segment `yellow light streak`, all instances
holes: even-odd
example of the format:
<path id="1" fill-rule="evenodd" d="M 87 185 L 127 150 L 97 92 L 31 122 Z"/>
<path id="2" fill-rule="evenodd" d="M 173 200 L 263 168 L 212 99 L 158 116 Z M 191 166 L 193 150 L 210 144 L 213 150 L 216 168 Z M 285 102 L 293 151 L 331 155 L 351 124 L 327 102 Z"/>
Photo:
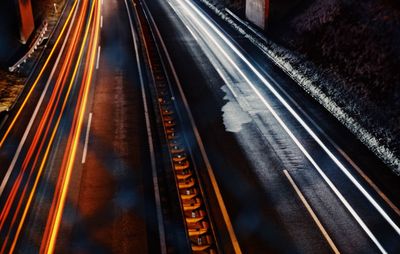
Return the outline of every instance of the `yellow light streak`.
<path id="1" fill-rule="evenodd" d="M 91 44 L 91 50 L 88 75 L 86 80 L 83 80 L 83 97 L 79 108 L 78 106 L 75 114 L 78 113 L 78 116 L 76 128 L 74 128 L 72 140 L 72 146 L 68 155 L 67 164 L 65 170 L 65 177 L 61 180 L 63 180 L 60 194 L 55 210 L 55 214 L 51 228 L 48 241 L 46 242 L 45 247 L 44 253 L 53 253 L 55 248 L 56 241 L 60 226 L 68 192 L 69 185 L 74 164 L 77 150 L 79 142 L 79 138 L 81 134 L 84 117 L 86 110 L 86 106 L 91 83 L 92 83 L 93 72 L 95 63 L 96 53 L 96 44 L 98 40 L 99 34 L 100 9 L 99 6 L 98 1 L 96 1 L 96 13 L 94 26 L 95 32 L 94 38 Z M 91 18 L 93 13 L 91 12 Z"/>
<path id="2" fill-rule="evenodd" d="M 73 37 L 75 39 L 72 46 L 68 50 L 67 56 L 56 82 L 55 88 L 50 99 L 36 132 L 34 138 L 22 165 L 22 169 L 12 187 L 11 191 L 7 197 L 7 200 L 0 214 L 0 230 L 1 230 L 10 212 L 11 208 L 21 184 L 22 178 L 25 174 L 29 162 L 33 156 L 34 152 L 36 152 L 35 160 L 31 168 L 27 182 L 30 182 L 32 174 L 45 141 L 45 138 L 49 130 L 51 121 L 48 122 L 47 128 L 44 127 L 48 118 L 53 119 L 56 109 L 53 105 L 58 105 L 67 76 L 68 71 L 71 67 L 73 52 L 77 45 L 78 40 L 77 36 L 83 24 L 83 15 L 86 10 L 86 7 L 82 12 L 82 17 L 79 21 Z M 19 212 L 21 204 L 27 190 L 28 184 L 26 184 L 22 193 L 17 207 L 13 213 L 13 217 L 9 231 L 10 232 Z M 44 136 L 41 140 L 39 149 L 36 147 L 39 141 L 44 129 L 46 129 Z M 7 241 L 4 241 L 2 251 L 5 247 Z"/>
<path id="3" fill-rule="evenodd" d="M 14 253 L 16 245 L 20 234 L 28 213 L 30 207 L 37 189 L 40 178 L 42 174 L 47 161 L 47 159 L 50 153 L 51 147 L 54 141 L 59 125 L 61 121 L 61 117 L 66 108 L 67 100 L 72 89 L 78 71 L 79 65 L 82 59 L 87 38 L 89 30 L 90 25 L 90 21 L 93 13 L 93 5 L 91 11 L 89 22 L 86 28 L 84 37 L 77 61 L 69 86 L 62 108 L 61 112 L 51 136 L 41 164 L 36 178 L 28 199 L 15 235 L 13 241 L 11 248 L 9 253 Z"/>
<path id="4" fill-rule="evenodd" d="M 78 1 L 76 0 L 73 5 L 70 12 L 60 33 L 51 51 L 42 68 L 33 84 L 30 89 L 23 102 L 19 108 L 15 116 L 0 141 L 0 148 L 3 146 L 5 141 L 13 128 L 21 113 L 25 107 L 29 99 L 38 83 L 44 72 L 59 43 L 72 16 L 72 14 L 75 10 Z"/>

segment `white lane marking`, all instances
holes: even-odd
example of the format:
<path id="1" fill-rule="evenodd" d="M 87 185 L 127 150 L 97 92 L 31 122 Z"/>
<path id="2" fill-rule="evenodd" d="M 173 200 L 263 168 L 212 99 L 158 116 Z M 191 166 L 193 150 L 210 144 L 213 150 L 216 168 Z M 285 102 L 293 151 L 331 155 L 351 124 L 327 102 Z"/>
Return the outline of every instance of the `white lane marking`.
<path id="1" fill-rule="evenodd" d="M 155 195 L 156 211 L 158 223 L 158 228 L 160 240 L 160 249 L 162 254 L 166 254 L 167 252 L 165 231 L 162 212 L 161 203 L 160 193 L 157 175 L 156 160 L 155 152 L 154 150 L 152 133 L 148 107 L 147 104 L 147 100 L 145 92 L 145 83 L 144 81 L 140 58 L 140 54 L 138 46 L 138 37 L 134 29 L 133 24 L 132 18 L 130 13 L 127 1 L 125 0 L 125 4 L 128 15 L 134 48 L 136 56 L 136 60 L 140 81 L 144 110 L 146 126 L 148 138 L 148 143 L 149 147 L 151 164 L 153 180 L 153 186 Z M 134 9 L 137 15 L 136 5 L 135 5 Z"/>
<path id="2" fill-rule="evenodd" d="M 299 110 L 305 115 L 307 115 L 308 120 L 312 122 L 314 125 L 335 148 L 352 166 L 361 176 L 378 194 L 394 211 L 398 215 L 400 216 L 400 209 L 383 193 L 377 185 L 372 182 L 372 181 L 362 170 L 333 140 L 317 125 L 313 119 L 312 119 L 298 106 Z M 230 11 L 229 9 L 225 8 L 226 11 L 235 19 L 240 23 L 257 35 L 258 38 L 264 42 L 266 42 L 265 37 L 253 28 L 253 27 Z M 259 49 L 268 55 L 268 53 L 263 48 L 258 45 L 256 45 Z M 296 105 L 298 103 L 294 102 Z"/>
<path id="3" fill-rule="evenodd" d="M 243 25 L 250 30 L 255 34 L 262 39 L 262 35 L 251 26 L 241 19 L 231 11 L 227 8 L 225 8 L 225 11 L 229 14 L 235 19 Z"/>
<path id="4" fill-rule="evenodd" d="M 307 210 L 318 227 L 324 237 L 330 246 L 334 253 L 338 254 L 340 253 L 338 249 L 329 235 L 320 221 L 311 207 L 298 187 L 292 178 L 287 170 L 283 170 L 283 171 L 285 175 L 294 189 L 296 193 Z"/>
<path id="5" fill-rule="evenodd" d="M 100 54 L 101 50 L 101 46 L 98 46 L 97 58 L 96 63 L 96 70 L 99 69 Z"/>
<path id="6" fill-rule="evenodd" d="M 100 25 L 101 28 L 103 28 L 103 16 L 101 16 Z"/>
<path id="7" fill-rule="evenodd" d="M 76 8 L 73 16 L 68 30 L 56 61 L 46 83 L 45 87 L 41 95 L 34 111 L 26 129 L 19 144 L 12 161 L 6 173 L 0 186 L 0 197 L 2 196 L 5 187 L 13 170 L 21 152 L 22 148 L 24 145 L 28 135 L 35 120 L 42 103 L 49 87 L 51 81 L 55 73 L 55 72 L 65 48 L 69 36 L 72 29 L 72 25 L 76 17 L 78 8 Z"/>
<path id="8" fill-rule="evenodd" d="M 229 56 L 208 31 L 193 15 L 193 13 L 184 5 L 181 6 L 186 10 L 187 14 L 193 18 L 204 32 L 213 42 L 216 46 L 231 64 L 246 81 L 259 98 L 272 114 L 277 121 L 312 164 L 338 198 L 348 210 L 359 224 L 382 253 L 387 253 L 386 251 L 364 222 L 347 201 L 336 187 L 325 174 L 308 152 L 294 135 L 268 102 L 267 102 L 258 89 L 254 86 L 250 80 Z M 286 102 L 256 69 L 222 33 L 198 10 L 189 2 L 186 0 L 185 2 L 189 4 L 194 11 L 214 30 L 237 55 L 241 58 L 258 77 L 274 94 L 288 110 L 299 122 L 304 124 L 304 127 L 310 134 L 314 139 L 319 137 L 311 135 L 312 131 L 309 128 Z M 377 208 L 378 212 L 383 212 L 383 217 L 388 221 L 391 226 L 397 226 L 369 194 L 361 187 L 364 190 L 363 194 L 369 196 L 374 202 L 367 198 L 373 205 L 376 204 L 380 209 Z M 355 186 L 361 186 L 357 181 Z"/>
<path id="9" fill-rule="evenodd" d="M 92 119 L 92 113 L 90 113 L 88 119 L 88 121 L 86 133 L 84 147 L 82 159 L 82 163 L 83 165 L 86 161 L 87 154 L 88 148 L 88 146 L 90 131 Z"/>
<path id="10" fill-rule="evenodd" d="M 199 41 L 199 38 L 197 36 L 190 27 L 185 24 L 186 28 L 188 29 L 192 36 L 196 41 Z M 170 4 L 172 3 L 168 2 L 169 5 L 172 5 Z"/>
<path id="11" fill-rule="evenodd" d="M 241 254 L 242 252 L 231 221 L 221 193 L 215 176 L 210 162 L 207 155 L 206 151 L 193 117 L 188 103 L 185 95 L 183 91 L 182 86 L 178 77 L 168 51 L 165 45 L 164 41 L 154 20 L 145 2 L 143 3 L 147 10 L 147 12 L 154 27 L 158 37 L 160 39 L 161 45 L 166 56 L 167 61 L 171 68 L 172 73 L 177 85 L 179 91 L 182 98 L 183 103 L 185 107 L 198 144 L 207 169 L 207 172 L 210 178 L 222 215 L 229 234 L 230 239 L 234 249 L 235 253 Z"/>
<path id="12" fill-rule="evenodd" d="M 310 135 L 328 155 L 333 161 L 349 179 L 369 201 L 382 216 L 393 228 L 400 236 L 400 229 L 383 209 L 365 189 L 354 177 L 348 170 L 334 155 L 311 129 L 304 121 L 267 80 L 264 77 L 229 40 L 214 26 L 198 9 L 194 7 L 192 3 L 187 0 L 185 0 L 199 15 L 227 44 L 246 64 L 275 96 L 285 107 L 296 119 Z"/>

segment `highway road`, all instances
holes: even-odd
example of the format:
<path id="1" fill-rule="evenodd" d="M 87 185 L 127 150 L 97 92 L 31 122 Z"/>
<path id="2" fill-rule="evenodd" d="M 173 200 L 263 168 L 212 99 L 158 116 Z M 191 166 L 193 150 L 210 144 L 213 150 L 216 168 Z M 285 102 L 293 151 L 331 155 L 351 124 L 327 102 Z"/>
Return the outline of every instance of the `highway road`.
<path id="1" fill-rule="evenodd" d="M 168 193 L 163 196 L 164 208 L 160 209 L 160 196 L 156 202 L 152 164 L 155 163 L 154 150 L 149 144 L 155 119 L 144 112 L 151 106 L 146 104 L 147 92 L 144 87 L 144 81 L 149 83 L 140 49 L 132 1 L 82 1 L 69 1 L 56 30 L 50 39 L 47 49 L 15 107 L 2 118 L 1 141 L 1 196 L 0 253 L 26 252 L 33 253 L 84 252 L 95 253 L 102 252 L 125 253 L 166 253 L 165 244 L 156 244 L 165 241 L 180 252 L 188 247 L 178 241 L 187 241 L 181 219 L 175 224 L 175 214 L 169 222 L 160 217 L 161 212 L 166 212 L 170 209 L 180 209 L 175 190 L 172 204 L 168 204 Z M 169 240 L 161 239 L 164 233 L 161 224 L 170 223 Z"/>
<path id="2" fill-rule="evenodd" d="M 33 75 L 18 103 L 9 114 L 3 127 L 0 143 L 1 151 L 1 183 L 0 187 L 1 209 L 0 227 L 1 241 L 1 253 L 26 252 L 43 252 L 52 253 L 55 248 L 64 212 L 65 205 L 69 200 L 67 196 L 74 170 L 82 132 L 87 116 L 87 104 L 93 80 L 99 38 L 100 24 L 100 1 L 69 1 L 59 24 L 48 45 L 48 49 L 38 68 Z"/>
<path id="3" fill-rule="evenodd" d="M 110 253 L 128 253 L 133 250 L 138 253 L 154 252 L 154 247 L 147 244 L 147 239 L 154 238 L 145 225 L 152 224 L 148 220 L 150 204 L 145 205 L 153 199 L 151 190 L 145 191 L 145 174 L 149 175 L 150 161 L 148 150 L 144 113 L 141 89 L 137 71 L 136 60 L 126 5 L 124 1 L 104 1 L 102 5 L 100 40 L 98 48 L 98 59 L 96 65 L 96 76 L 91 103 L 87 106 L 91 124 L 86 125 L 87 144 L 81 158 L 81 177 L 76 179 L 77 188 L 75 205 L 70 208 L 77 208 L 75 213 L 73 222 L 66 226 L 67 231 L 69 227 L 71 237 L 64 239 L 64 244 L 60 244 L 60 249 L 70 253 L 97 253 L 101 252 Z"/>
<path id="4" fill-rule="evenodd" d="M 203 6 L 198 5 L 200 1 L 170 1 L 146 1 L 164 40 L 183 87 L 223 192 L 240 243 L 245 252 L 259 253 L 264 251 L 318 253 L 324 252 L 363 253 L 396 253 L 399 249 L 398 176 L 393 174 L 328 113 L 267 59 L 264 53 Z"/>
<path id="5" fill-rule="evenodd" d="M 209 248 L 222 253 L 398 253 L 400 249 L 400 180 L 346 129 L 268 59 L 263 52 L 198 1 L 188 0 L 75 0 L 70 0 L 41 60 L 15 107 L 5 115 L 0 132 L 0 253 L 26 252 L 31 253 L 187 253 L 194 240 L 201 247 L 205 238 L 197 238 L 199 230 L 192 230 L 185 208 L 195 218 L 200 214 L 207 217 L 207 233 L 214 241 Z M 181 193 L 190 182 L 175 182 L 177 174 L 175 160 L 181 161 L 184 156 L 193 170 L 185 172 L 195 181 L 198 202 L 203 202 L 200 209 L 187 208 Z M 182 147 L 188 150 L 176 154 Z M 173 105 L 165 111 L 164 105 Z M 167 85 L 168 89 L 156 90 Z M 177 119 L 168 119 L 175 114 Z"/>

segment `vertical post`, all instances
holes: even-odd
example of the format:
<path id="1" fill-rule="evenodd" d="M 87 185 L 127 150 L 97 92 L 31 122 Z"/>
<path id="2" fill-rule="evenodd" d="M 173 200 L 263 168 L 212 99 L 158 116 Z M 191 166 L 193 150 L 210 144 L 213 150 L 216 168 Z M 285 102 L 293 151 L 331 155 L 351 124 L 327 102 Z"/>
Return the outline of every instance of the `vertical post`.
<path id="1" fill-rule="evenodd" d="M 263 29 L 266 29 L 268 21 L 269 13 L 269 0 L 246 0 L 246 11 L 245 9 L 246 14 L 246 18 L 254 24 L 258 26 Z"/>
<path id="2" fill-rule="evenodd" d="M 18 0 L 18 7 L 19 15 L 20 21 L 19 19 L 20 27 L 20 39 L 21 43 L 25 44 L 34 30 L 34 20 L 32 11 L 31 0 Z"/>
<path id="3" fill-rule="evenodd" d="M 265 26 L 264 28 L 267 29 L 268 27 L 270 12 L 270 2 L 269 0 L 265 0 L 265 18 L 264 22 Z"/>

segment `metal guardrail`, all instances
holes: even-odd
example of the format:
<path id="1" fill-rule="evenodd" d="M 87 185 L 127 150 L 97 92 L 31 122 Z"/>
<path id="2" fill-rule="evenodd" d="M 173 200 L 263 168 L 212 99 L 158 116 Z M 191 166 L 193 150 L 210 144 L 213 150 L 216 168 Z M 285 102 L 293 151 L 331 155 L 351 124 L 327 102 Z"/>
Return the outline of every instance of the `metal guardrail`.
<path id="1" fill-rule="evenodd" d="M 26 52 L 24 56 L 19 59 L 15 64 L 9 67 L 9 71 L 12 72 L 13 72 L 17 69 L 24 63 L 26 63 L 27 59 L 32 56 L 32 55 L 34 52 L 44 40 L 48 38 L 49 37 L 44 35 L 46 34 L 48 27 L 48 22 L 46 21 L 44 21 L 41 26 L 40 31 L 37 35 L 28 52 Z"/>

